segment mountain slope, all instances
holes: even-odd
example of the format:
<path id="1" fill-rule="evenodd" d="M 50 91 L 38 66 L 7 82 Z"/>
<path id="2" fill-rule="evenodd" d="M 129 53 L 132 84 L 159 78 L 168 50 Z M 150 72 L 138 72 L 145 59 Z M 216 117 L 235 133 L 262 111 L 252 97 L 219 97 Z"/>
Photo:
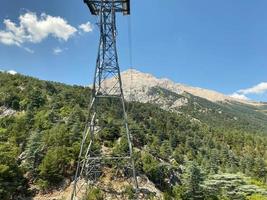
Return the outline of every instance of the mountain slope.
<path id="1" fill-rule="evenodd" d="M 175 83 L 172 81 L 166 78 L 157 78 L 150 74 L 141 72 L 133 69 L 131 71 L 131 69 L 121 73 L 122 80 L 125 94 L 126 98 L 130 95 L 130 90 L 138 92 L 142 89 L 156 87 L 160 87 L 178 94 L 184 93 L 189 93 L 195 96 L 197 96 L 208 100 L 212 102 L 229 102 L 233 101 L 251 105 L 259 106 L 262 104 L 261 103 L 250 101 L 243 100 L 231 97 L 212 90 L 205 89 L 197 87 L 194 87 L 179 83 Z"/>
<path id="2" fill-rule="evenodd" d="M 236 99 L 217 92 L 205 89 L 193 87 L 175 83 L 167 79 L 158 79 L 149 74 L 144 73 L 134 70 L 129 70 L 122 73 L 122 79 L 125 98 L 130 101 L 136 101 L 144 103 L 151 103 L 157 105 L 166 110 L 178 113 L 183 113 L 212 126 L 218 128 L 224 128 L 225 126 L 233 128 L 247 130 L 251 132 L 256 132 L 267 133 L 267 116 L 266 109 L 267 103 L 261 103 Z M 114 80 L 110 79 L 105 83 L 108 87 Z"/>
<path id="3" fill-rule="evenodd" d="M 167 199 L 194 199 L 198 197 L 202 199 L 244 199 L 252 195 L 266 196 L 267 164 L 267 136 L 251 133 L 248 124 L 242 124 L 237 120 L 233 120 L 235 130 L 227 126 L 222 129 L 218 130 L 216 125 L 201 122 L 192 117 L 193 112 L 202 114 L 193 107 L 198 105 L 214 111 L 220 104 L 186 93 L 176 93 L 166 89 L 155 87 L 150 91 L 152 98 L 157 95 L 160 101 L 163 96 L 171 100 L 182 98 L 187 99 L 187 103 L 172 112 L 150 103 L 128 102 L 126 106 L 128 111 L 129 125 L 133 138 L 134 152 L 138 177 L 141 182 L 146 182 L 152 190 L 144 190 L 149 198 L 163 199 L 156 196 L 161 196 Z M 4 114 L 0 115 L 0 199 L 7 200 L 12 200 L 43 197 L 53 199 L 52 194 L 58 197 L 62 190 L 69 191 L 76 167 L 83 130 L 85 126 L 91 90 L 87 87 L 73 86 L 41 80 L 21 75 L 11 75 L 4 73 L 0 73 L 0 105 Z M 121 108 L 116 107 L 116 102 L 105 101 L 101 103 L 101 113 L 99 117 L 99 122 L 101 128 L 95 149 L 97 151 L 104 147 L 117 154 L 124 154 L 128 149 L 125 143 L 124 130 L 116 127 L 122 122 L 118 119 L 121 112 Z M 91 197 L 95 195 L 119 195 L 119 199 L 131 199 L 133 192 L 131 187 L 117 189 L 117 183 L 125 183 L 130 180 L 124 175 L 128 169 L 119 164 L 104 165 L 101 182 L 108 180 L 106 185 L 111 188 L 94 188 L 90 190 Z M 213 112 L 206 116 L 218 123 L 219 110 L 217 114 Z M 109 172 L 120 174 L 119 178 L 113 178 Z M 253 126 L 257 127 L 257 123 L 253 122 Z M 244 109 L 243 104 L 240 109 Z"/>

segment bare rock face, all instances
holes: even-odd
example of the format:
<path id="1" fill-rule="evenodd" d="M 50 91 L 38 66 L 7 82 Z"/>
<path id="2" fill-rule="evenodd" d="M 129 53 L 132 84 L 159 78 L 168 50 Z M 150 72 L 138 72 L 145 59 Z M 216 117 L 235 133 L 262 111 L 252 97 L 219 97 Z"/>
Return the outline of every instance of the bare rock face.
<path id="1" fill-rule="evenodd" d="M 124 96 L 127 101 L 135 101 L 145 103 L 150 103 L 158 105 L 163 109 L 173 111 L 171 110 L 176 110 L 180 107 L 187 104 L 187 99 L 185 98 L 174 99 L 171 95 L 162 94 L 162 89 L 166 90 L 165 92 L 171 91 L 175 94 L 181 94 L 184 92 L 177 87 L 175 83 L 167 79 L 158 79 L 151 75 L 146 73 L 142 73 L 136 70 L 129 70 L 121 73 L 122 82 L 123 84 Z M 106 80 L 104 84 L 108 87 L 109 85 L 113 85 L 115 79 Z"/>
<path id="2" fill-rule="evenodd" d="M 126 99 L 129 100 L 131 99 L 131 93 L 134 101 L 147 102 L 145 98 L 141 97 L 143 93 L 144 97 L 148 97 L 153 98 L 149 94 L 150 89 L 153 88 L 157 87 L 166 89 L 178 94 L 180 94 L 184 92 L 179 88 L 175 86 L 175 83 L 167 79 L 158 79 L 150 74 L 140 72 L 136 70 L 128 70 L 124 72 L 122 72 L 121 76 L 123 85 L 124 93 Z"/>
<path id="3" fill-rule="evenodd" d="M 131 199 L 127 193 L 126 190 L 127 187 L 131 187 L 133 184 L 130 179 L 125 178 L 116 178 L 115 180 L 112 174 L 111 169 L 105 169 L 105 170 L 99 182 L 94 186 L 100 190 L 103 196 L 103 199 L 108 200 L 113 200 L 118 199 L 123 200 L 127 200 Z M 163 199 L 162 192 L 158 189 L 156 187 L 146 176 L 138 176 L 139 190 L 138 199 L 149 199 L 152 195 L 154 200 L 159 200 Z M 73 186 L 74 182 L 68 184 L 66 179 L 62 187 L 58 190 L 53 190 L 48 193 L 44 193 L 40 192 L 32 199 L 35 200 L 54 200 L 71 199 L 72 192 L 73 190 Z M 76 195 L 76 200 L 81 200 L 85 199 L 87 187 L 85 180 L 81 178 L 77 183 L 79 190 L 77 197 Z M 38 188 L 31 188 L 34 189 L 38 192 Z"/>
<path id="4" fill-rule="evenodd" d="M 130 69 L 121 73 L 123 87 L 125 99 L 128 101 L 135 101 L 145 103 L 150 103 L 155 104 L 159 106 L 163 109 L 171 111 L 178 111 L 180 107 L 184 106 L 188 104 L 188 99 L 185 94 L 188 93 L 198 97 L 200 97 L 212 102 L 237 102 L 245 104 L 254 104 L 254 102 L 247 101 L 234 98 L 211 90 L 188 86 L 183 84 L 177 83 L 165 78 L 157 78 L 147 73 L 143 73 L 139 71 Z M 105 81 L 105 86 L 113 85 L 115 80 L 114 79 L 110 79 Z"/>
<path id="5" fill-rule="evenodd" d="M 0 109 L 0 117 L 4 117 L 9 116 L 16 114 L 16 111 L 10 108 L 6 108 L 5 106 L 1 106 Z"/>
<path id="6" fill-rule="evenodd" d="M 152 88 L 157 87 L 165 89 L 177 94 L 181 94 L 185 92 L 208 100 L 213 102 L 236 101 L 240 101 L 243 103 L 251 103 L 248 101 L 246 101 L 227 96 L 218 92 L 210 90 L 197 87 L 193 87 L 178 83 L 174 83 L 174 82 L 168 79 L 164 78 L 157 78 L 150 74 L 141 72 L 136 70 L 131 69 L 121 73 L 121 75 L 123 86 L 125 98 L 128 100 L 133 99 L 131 100 L 143 102 L 148 102 L 147 97 L 151 97 L 147 94 L 151 87 Z M 115 80 L 111 79 L 105 82 L 106 85 L 110 85 Z"/>

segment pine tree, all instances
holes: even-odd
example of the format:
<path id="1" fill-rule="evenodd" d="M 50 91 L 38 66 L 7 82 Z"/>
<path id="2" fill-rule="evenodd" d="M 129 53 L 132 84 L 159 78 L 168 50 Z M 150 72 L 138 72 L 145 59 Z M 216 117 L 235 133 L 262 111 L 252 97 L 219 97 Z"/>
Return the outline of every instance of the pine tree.
<path id="1" fill-rule="evenodd" d="M 260 179 L 264 182 L 266 182 L 267 178 L 267 170 L 264 159 L 258 157 L 258 158 L 255 159 L 254 174 Z"/>
<path id="2" fill-rule="evenodd" d="M 201 185 L 204 180 L 204 178 L 200 168 L 195 162 L 192 162 L 188 168 L 186 172 L 184 181 L 186 189 L 186 196 L 188 200 L 201 200 L 204 198 L 203 195 L 203 190 L 201 186 Z"/>
<path id="3" fill-rule="evenodd" d="M 210 159 L 210 173 L 215 174 L 217 174 L 219 169 L 219 154 L 217 150 L 215 149 L 214 148 L 211 152 Z"/>
<path id="4" fill-rule="evenodd" d="M 42 133 L 38 132 L 32 132 L 28 140 L 25 152 L 26 154 L 25 158 L 26 158 L 27 167 L 30 171 L 34 173 L 36 170 L 36 168 L 42 159 L 43 158 L 43 154 L 42 152 L 44 145 L 42 141 Z"/>

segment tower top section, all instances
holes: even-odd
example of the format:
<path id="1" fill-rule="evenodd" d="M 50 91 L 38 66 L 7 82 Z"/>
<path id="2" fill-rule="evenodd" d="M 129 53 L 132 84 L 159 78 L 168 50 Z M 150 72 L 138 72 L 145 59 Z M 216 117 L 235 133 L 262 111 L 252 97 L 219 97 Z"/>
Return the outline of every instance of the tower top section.
<path id="1" fill-rule="evenodd" d="M 111 12 L 110 8 L 108 8 L 104 5 L 109 4 L 109 5 L 111 4 L 113 5 L 112 10 L 113 8 L 115 12 L 122 12 L 124 16 L 125 15 L 130 15 L 130 0 L 84 0 L 84 1 L 87 5 L 88 6 L 90 11 L 92 15 L 99 15 L 100 13 L 101 8 L 103 8 L 102 12 Z"/>

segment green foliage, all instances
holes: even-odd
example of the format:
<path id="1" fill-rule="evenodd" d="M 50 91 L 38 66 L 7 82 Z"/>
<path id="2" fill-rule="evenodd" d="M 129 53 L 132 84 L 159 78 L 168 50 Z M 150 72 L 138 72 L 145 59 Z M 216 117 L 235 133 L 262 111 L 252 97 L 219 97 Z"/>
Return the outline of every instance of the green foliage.
<path id="1" fill-rule="evenodd" d="M 161 178 L 161 173 L 159 165 L 159 161 L 156 160 L 152 155 L 148 153 L 145 153 L 141 155 L 141 158 L 143 166 L 142 170 L 143 170 L 145 174 L 149 177 L 149 179 L 158 184 L 159 184 L 162 177 Z"/>
<path id="2" fill-rule="evenodd" d="M 39 179 L 36 183 L 39 188 L 42 192 L 46 192 L 50 190 L 49 189 L 51 186 L 49 182 L 47 180 Z"/>
<path id="3" fill-rule="evenodd" d="M 122 137 L 117 143 L 114 148 L 113 153 L 115 155 L 127 155 L 125 154 L 129 152 L 129 147 L 128 142 L 126 137 Z"/>
<path id="4" fill-rule="evenodd" d="M 88 193 L 87 193 L 86 197 L 83 198 L 83 200 L 104 200 L 104 196 L 102 192 L 99 188 L 92 187 L 88 189 Z"/>
<path id="5" fill-rule="evenodd" d="M 109 141 L 113 141 L 117 140 L 120 136 L 120 132 L 119 127 L 113 126 L 109 126 L 111 127 L 105 127 L 101 132 L 101 133 L 100 137 L 104 140 Z"/>
<path id="6" fill-rule="evenodd" d="M 164 141 L 161 145 L 159 151 L 161 152 L 159 153 L 161 158 L 163 159 L 167 159 L 167 161 L 172 154 L 172 149 L 168 141 Z"/>
<path id="7" fill-rule="evenodd" d="M 43 158 L 44 156 L 43 154 L 44 144 L 42 140 L 42 133 L 38 132 L 32 132 L 28 139 L 28 141 L 25 150 L 26 162 L 25 164 L 29 172 L 36 173 L 36 169 L 40 162 Z"/>
<path id="8" fill-rule="evenodd" d="M 176 185 L 178 186 L 174 186 L 172 190 L 172 193 L 175 199 L 180 200 L 185 199 L 186 197 L 186 187 L 183 185 Z"/>
<path id="9" fill-rule="evenodd" d="M 187 171 L 184 176 L 184 180 L 183 180 L 185 187 L 185 195 L 188 200 L 193 199 L 191 200 L 203 199 L 204 194 L 203 193 L 203 189 L 201 185 L 204 180 L 204 178 L 200 168 L 194 161 L 187 169 Z"/>
<path id="10" fill-rule="evenodd" d="M 125 195 L 126 193 L 127 199 L 132 200 L 136 199 L 135 198 L 135 192 L 134 188 L 130 186 L 126 186 L 124 191 Z"/>
<path id="11" fill-rule="evenodd" d="M 267 196 L 259 195 L 260 194 L 255 194 L 250 196 L 246 199 L 249 200 L 267 200 Z"/>
<path id="12" fill-rule="evenodd" d="M 0 199 L 6 200 L 11 199 L 16 195 L 20 195 L 24 192 L 25 194 L 27 191 L 27 184 L 25 179 L 23 176 L 23 172 L 16 161 L 18 153 L 18 149 L 14 147 L 13 148 L 11 144 L 8 143 L 4 143 L 6 144 L 0 144 Z"/>
<path id="13" fill-rule="evenodd" d="M 48 151 L 39 167 L 40 173 L 39 171 L 40 177 L 41 179 L 49 182 L 49 184 L 55 185 L 62 181 L 64 177 L 64 175 L 67 175 L 68 165 L 70 161 L 68 150 L 66 147 L 57 147 L 59 148 L 52 149 Z"/>
<path id="14" fill-rule="evenodd" d="M 163 192 L 163 200 L 172 200 L 173 199 L 171 195 L 169 193 L 165 192 L 164 194 Z"/>
<path id="15" fill-rule="evenodd" d="M 265 182 L 259 180 L 253 179 L 249 179 L 248 183 L 252 185 L 254 185 L 267 189 L 267 184 L 266 186 Z"/>
<path id="16" fill-rule="evenodd" d="M 255 182 L 255 180 L 248 179 L 248 178 L 241 174 L 218 174 L 214 175 L 210 175 L 204 182 L 203 185 L 204 191 L 205 189 L 207 195 L 206 196 L 210 198 L 214 196 L 214 195 L 221 198 L 236 199 L 244 199 L 247 197 L 255 195 L 266 195 L 267 191 L 263 184 L 258 183 L 260 182 Z"/>
<path id="17" fill-rule="evenodd" d="M 32 92 L 31 90 L 28 96 L 28 109 L 34 109 L 39 108 L 45 104 L 45 97 L 40 90 L 33 90 Z"/>
<path id="18" fill-rule="evenodd" d="M 132 133 L 134 146 L 138 148 L 138 152 L 134 152 L 137 165 L 138 173 L 146 175 L 165 194 L 165 198 L 180 199 L 197 199 L 204 198 L 204 192 L 207 199 L 221 199 L 234 198 L 227 194 L 236 189 L 244 196 L 254 195 L 245 191 L 257 190 L 263 193 L 266 188 L 267 174 L 267 151 L 266 116 L 255 111 L 253 107 L 231 104 L 213 103 L 201 98 L 195 97 L 188 94 L 184 96 L 172 94 L 168 91 L 155 88 L 152 92 L 169 97 L 174 96 L 174 100 L 184 97 L 188 97 L 188 105 L 180 108 L 181 114 L 165 111 L 151 104 L 133 103 L 127 103 L 127 107 L 130 131 Z M 59 184 L 64 179 L 71 179 L 74 173 L 77 161 L 82 134 L 88 112 L 87 108 L 90 100 L 90 88 L 66 85 L 58 83 L 43 81 L 20 75 L 10 75 L 0 72 L 0 105 L 15 110 L 16 114 L 12 116 L 0 117 L 0 199 L 11 199 L 13 195 L 27 193 L 27 181 L 37 183 L 41 189 L 46 190 Z M 99 125 L 102 129 L 93 148 L 93 153 L 98 154 L 103 145 L 112 149 L 112 153 L 125 155 L 129 150 L 125 130 L 119 126 L 122 110 L 116 106 L 116 102 L 101 100 Z M 242 173 L 252 178 L 250 183 L 236 178 L 229 182 L 226 177 L 221 176 L 217 179 L 213 177 L 221 173 Z M 204 177 L 201 172 L 206 172 L 208 178 L 203 182 Z M 203 112 L 198 112 L 204 108 L 210 108 Z M 100 195 L 93 188 L 94 195 Z M 238 121 L 233 117 L 238 115 Z M 27 174 L 27 180 L 22 177 Z"/>

